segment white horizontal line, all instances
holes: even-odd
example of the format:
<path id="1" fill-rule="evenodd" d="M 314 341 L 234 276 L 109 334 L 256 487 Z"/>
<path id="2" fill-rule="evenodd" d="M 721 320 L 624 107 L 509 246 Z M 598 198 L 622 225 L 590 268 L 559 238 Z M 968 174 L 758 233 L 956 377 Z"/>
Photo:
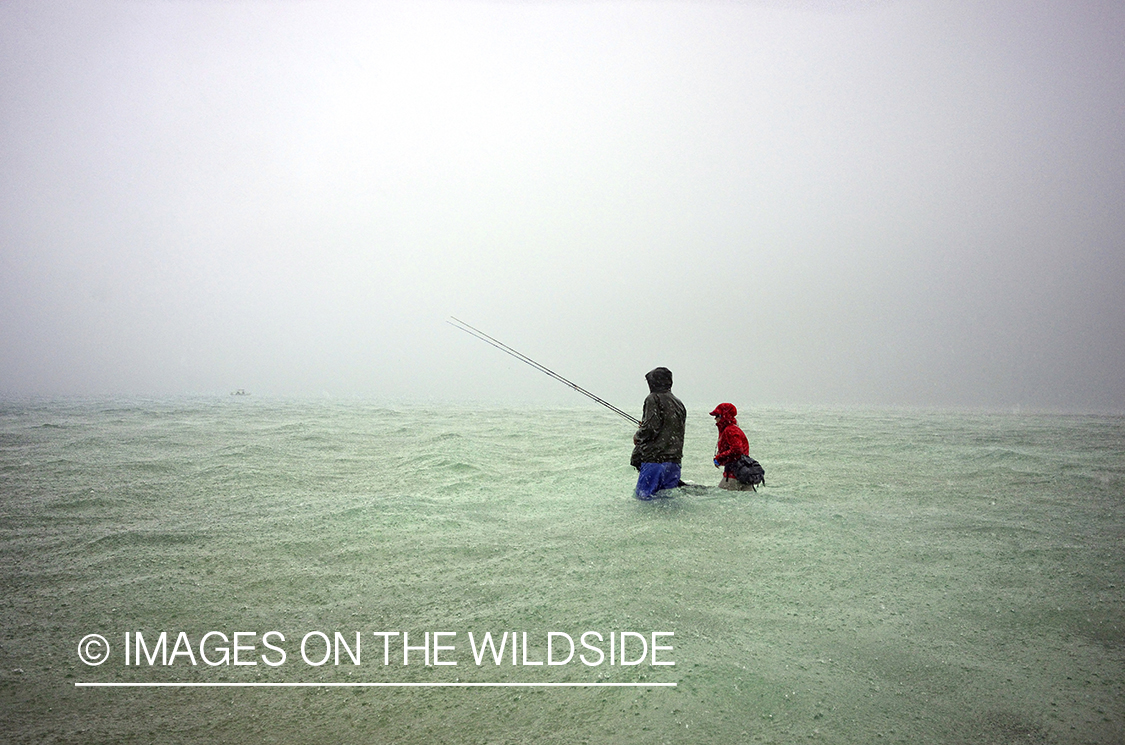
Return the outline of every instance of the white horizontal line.
<path id="1" fill-rule="evenodd" d="M 208 682 L 76 682 L 74 687 L 676 687 L 678 683 L 672 682 L 635 683 L 629 682 L 554 683 L 548 682 L 437 682 L 431 683 L 401 682 Z"/>

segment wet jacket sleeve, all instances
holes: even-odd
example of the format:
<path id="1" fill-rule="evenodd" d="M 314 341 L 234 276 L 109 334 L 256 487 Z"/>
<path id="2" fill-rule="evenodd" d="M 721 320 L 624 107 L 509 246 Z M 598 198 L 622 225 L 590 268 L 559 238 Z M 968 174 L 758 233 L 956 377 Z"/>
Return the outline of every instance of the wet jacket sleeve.
<path id="1" fill-rule="evenodd" d="M 654 395 L 650 395 L 644 400 L 642 420 L 634 437 L 634 444 L 640 444 L 653 441 L 663 428 L 664 420 L 662 408 Z"/>
<path id="2" fill-rule="evenodd" d="M 720 434 L 715 459 L 722 465 L 727 465 L 736 461 L 743 455 L 747 455 L 749 451 L 747 438 L 740 428 L 735 425 L 727 426 Z"/>

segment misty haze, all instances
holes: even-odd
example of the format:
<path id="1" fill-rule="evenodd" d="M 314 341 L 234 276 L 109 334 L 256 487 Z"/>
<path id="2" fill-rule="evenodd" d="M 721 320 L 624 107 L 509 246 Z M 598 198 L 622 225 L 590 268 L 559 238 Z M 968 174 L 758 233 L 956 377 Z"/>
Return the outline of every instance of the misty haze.
<path id="1" fill-rule="evenodd" d="M 0 395 L 226 394 L 240 387 L 258 395 L 349 396 L 387 400 L 579 403 L 573 394 L 446 326 L 450 314 L 464 319 L 623 407 L 644 398 L 644 371 L 669 366 L 690 403 L 735 398 L 748 404 L 901 405 L 1118 411 L 1125 407 L 1125 134 L 1125 20 L 1117 3 L 791 2 L 726 3 L 5 3 L 0 10 L 0 121 Z"/>

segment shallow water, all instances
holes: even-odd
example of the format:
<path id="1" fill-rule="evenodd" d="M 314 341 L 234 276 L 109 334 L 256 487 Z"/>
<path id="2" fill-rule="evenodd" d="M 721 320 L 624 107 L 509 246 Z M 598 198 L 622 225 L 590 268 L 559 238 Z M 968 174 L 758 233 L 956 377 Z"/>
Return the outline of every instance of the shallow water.
<path id="1" fill-rule="evenodd" d="M 602 409 L 445 408 L 233 397 L 226 399 L 12 401 L 0 403 L 0 620 L 0 731 L 12 742 L 620 742 L 754 742 L 1111 743 L 1124 741 L 1125 417 L 900 411 L 757 410 L 739 417 L 768 481 L 756 495 L 693 486 L 650 504 L 632 499 L 631 426 Z M 656 660 L 676 664 L 545 664 L 547 633 L 585 633 L 672 632 Z M 106 683 L 642 683 L 640 687 L 77 687 Z M 709 464 L 716 435 L 704 408 L 691 406 L 683 478 L 714 485 L 719 473 Z M 362 643 L 362 657 L 311 665 L 301 659 L 300 640 L 311 631 Z M 468 635 L 528 633 L 521 655 L 475 664 Z M 124 634 L 143 635 L 148 655 L 161 631 L 188 644 L 170 663 L 124 660 Z M 202 636 L 243 632 L 243 665 L 207 664 Z M 420 649 L 403 666 L 395 630 L 421 648 L 425 632 L 445 632 L 442 665 L 426 664 Z M 96 632 L 113 649 L 106 663 L 89 667 L 78 658 L 79 639 Z M 262 636 L 281 632 L 287 660 L 274 667 Z M 308 647 L 313 663 L 327 650 L 315 636 Z"/>

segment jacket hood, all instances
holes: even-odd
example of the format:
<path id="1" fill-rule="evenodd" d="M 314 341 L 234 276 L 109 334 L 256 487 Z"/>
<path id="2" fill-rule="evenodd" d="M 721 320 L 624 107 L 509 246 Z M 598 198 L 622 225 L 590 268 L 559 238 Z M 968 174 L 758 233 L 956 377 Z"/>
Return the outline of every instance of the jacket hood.
<path id="1" fill-rule="evenodd" d="M 716 423 L 720 430 L 732 424 L 736 424 L 737 409 L 732 403 L 720 403 L 709 415 L 719 418 Z"/>
<path id="2" fill-rule="evenodd" d="M 651 392 L 658 392 L 667 391 L 671 389 L 673 382 L 672 372 L 668 369 L 664 367 L 657 367 L 646 374 L 645 377 Z"/>

